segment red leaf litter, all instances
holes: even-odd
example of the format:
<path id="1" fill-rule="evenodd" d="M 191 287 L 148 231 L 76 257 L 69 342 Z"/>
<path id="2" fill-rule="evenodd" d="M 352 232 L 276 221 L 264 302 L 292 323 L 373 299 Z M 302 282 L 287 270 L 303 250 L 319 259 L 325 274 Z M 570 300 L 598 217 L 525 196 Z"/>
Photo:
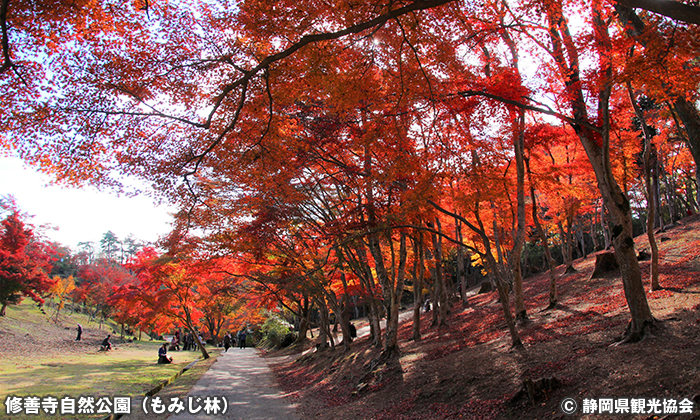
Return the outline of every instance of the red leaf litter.
<path id="1" fill-rule="evenodd" d="M 457 302 L 453 303 L 447 326 L 431 327 L 432 313 L 421 313 L 421 341 L 412 341 L 412 320 L 405 321 L 399 328 L 400 355 L 388 361 L 380 358 L 381 349 L 372 348 L 366 337 L 353 342 L 350 351 L 344 352 L 341 345 L 335 351 L 311 352 L 300 357 L 299 348 L 273 352 L 270 357 L 285 355 L 272 364 L 280 384 L 298 406 L 302 419 L 526 419 L 565 418 L 559 406 L 563 398 L 575 398 L 580 405 L 583 398 L 624 397 L 689 399 L 700 403 L 700 376 L 696 374 L 700 349 L 700 219 L 693 217 L 663 235 L 671 239 L 660 243 L 660 283 L 664 289 L 646 293 L 649 304 L 658 322 L 641 342 L 615 345 L 629 322 L 629 314 L 619 274 L 591 280 L 595 256 L 575 261 L 576 273 L 565 275 L 561 266 L 557 270 L 558 307 L 548 309 L 549 278 L 546 272 L 524 280 L 526 306 L 530 320 L 517 327 L 525 348 L 512 350 L 510 336 L 495 292 L 472 296 L 466 309 Z M 535 380 L 552 377 L 558 380 L 558 386 L 538 394 L 535 403 L 517 396 L 525 379 Z M 649 289 L 649 261 L 641 263 L 645 286 Z M 637 249 L 645 248 L 645 238 L 639 238 Z"/>

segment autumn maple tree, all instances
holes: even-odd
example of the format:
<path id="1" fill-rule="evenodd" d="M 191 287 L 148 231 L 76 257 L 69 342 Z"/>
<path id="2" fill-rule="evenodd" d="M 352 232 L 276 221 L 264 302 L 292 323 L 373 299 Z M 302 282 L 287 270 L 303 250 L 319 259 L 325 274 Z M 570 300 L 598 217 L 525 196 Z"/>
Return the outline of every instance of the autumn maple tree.
<path id="1" fill-rule="evenodd" d="M 528 318 L 521 267 L 529 227 L 535 226 L 551 274 L 549 307 L 558 303 L 551 245 L 563 250 L 564 262 L 573 269 L 574 255 L 587 254 L 586 237 L 605 237 L 613 244 L 631 317 L 625 340 L 639 340 L 653 322 L 634 245 L 632 194 L 641 189 L 633 159 L 639 147 L 628 123 L 634 103 L 624 96 L 631 85 L 665 109 L 656 121 L 682 138 L 683 153 L 661 148 L 668 133 L 654 141 L 667 155 L 686 156 L 669 177 L 683 170 L 692 181 L 683 193 L 669 180 L 666 200 L 673 220 L 675 196 L 687 196 L 688 208 L 697 207 L 700 118 L 695 107 L 699 72 L 693 61 L 697 46 L 696 7 L 668 0 L 662 10 L 644 0 L 566 2 L 489 0 L 475 5 L 443 0 L 384 2 L 291 2 L 243 1 L 234 7 L 227 3 L 127 2 L 118 7 L 104 2 L 39 2 L 33 12 L 23 3 L 5 0 L 0 11 L 3 40 L 0 104 L 9 111 L 0 119 L 1 141 L 16 153 L 64 183 L 90 183 L 122 189 L 121 175 L 138 176 L 182 208 L 175 220 L 177 233 L 199 237 L 196 248 L 163 256 L 153 250 L 136 257 L 137 283 L 119 284 L 120 316 L 129 321 L 137 311 L 151 311 L 147 322 L 165 328 L 175 319 L 192 329 L 203 316 L 214 334 L 222 325 L 226 302 L 205 308 L 206 295 L 226 296 L 226 275 L 236 280 L 236 292 L 263 306 L 282 305 L 309 324 L 311 308 L 319 313 L 323 344 L 329 334 L 330 313 L 340 317 L 344 345 L 349 346 L 347 326 L 351 301 L 367 308 L 373 343 L 392 356 L 397 348 L 398 307 L 407 283 L 415 285 L 416 306 L 430 293 L 435 327 L 446 325 L 458 284 L 463 305 L 468 305 L 465 274 L 473 256 L 483 264 L 497 289 L 513 345 L 522 343 L 514 320 Z M 206 260 L 224 261 L 217 275 L 205 273 Z M 449 255 L 457 255 L 455 277 L 447 270 Z M 384 334 L 378 322 L 384 312 L 389 322 Z M 515 295 L 515 313 L 508 302 L 511 284 Z"/>
<path id="2" fill-rule="evenodd" d="M 57 300 L 56 305 L 56 310 L 54 316 L 57 323 L 59 319 L 60 310 L 64 308 L 68 298 L 75 288 L 75 282 L 72 276 L 66 278 L 62 278 L 58 276 L 54 276 L 51 281 L 55 282 L 49 290 L 49 292 L 54 299 Z"/>
<path id="3" fill-rule="evenodd" d="M 50 289 L 54 283 L 48 274 L 50 270 L 50 257 L 41 244 L 33 241 L 33 231 L 21 220 L 20 213 L 14 209 L 2 222 L 0 233 L 0 316 L 4 316 L 8 305 L 20 303 L 23 297 L 29 297 L 40 305 L 44 303 L 44 296 Z"/>

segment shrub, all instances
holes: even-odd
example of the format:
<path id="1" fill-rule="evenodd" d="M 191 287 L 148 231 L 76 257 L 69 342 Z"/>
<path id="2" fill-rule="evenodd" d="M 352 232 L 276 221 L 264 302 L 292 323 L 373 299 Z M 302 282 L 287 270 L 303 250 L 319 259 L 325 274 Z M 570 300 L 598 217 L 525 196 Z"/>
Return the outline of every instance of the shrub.
<path id="1" fill-rule="evenodd" d="M 262 339 L 259 345 L 266 348 L 280 348 L 285 347 L 294 342 L 296 338 L 295 334 L 290 331 L 289 324 L 281 320 L 275 316 L 270 316 L 263 325 L 261 330 L 263 335 Z"/>

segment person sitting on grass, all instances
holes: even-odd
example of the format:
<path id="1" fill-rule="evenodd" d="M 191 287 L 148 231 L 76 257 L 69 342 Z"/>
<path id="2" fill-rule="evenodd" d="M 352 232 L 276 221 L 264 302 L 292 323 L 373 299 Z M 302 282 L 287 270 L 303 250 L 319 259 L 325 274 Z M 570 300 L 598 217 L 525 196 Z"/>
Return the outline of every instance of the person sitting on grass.
<path id="1" fill-rule="evenodd" d="M 101 345 L 105 352 L 106 351 L 110 351 L 112 348 L 111 342 L 110 341 L 111 335 L 108 334 L 106 338 L 103 341 Z"/>
<path id="2" fill-rule="evenodd" d="M 168 364 L 172 363 L 172 357 L 168 357 L 167 354 L 167 343 L 163 343 L 161 347 L 159 349 L 158 354 L 159 358 L 157 363 L 160 364 Z"/>
<path id="3" fill-rule="evenodd" d="M 177 338 L 177 336 L 173 336 L 171 343 L 170 349 L 176 351 L 180 351 L 179 341 Z"/>

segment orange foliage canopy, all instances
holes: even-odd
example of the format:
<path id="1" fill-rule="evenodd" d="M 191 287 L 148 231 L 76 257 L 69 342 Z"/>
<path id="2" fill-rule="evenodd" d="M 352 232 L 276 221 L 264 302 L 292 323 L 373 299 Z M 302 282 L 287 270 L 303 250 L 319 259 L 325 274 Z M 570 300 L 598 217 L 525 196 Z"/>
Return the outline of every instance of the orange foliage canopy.
<path id="1" fill-rule="evenodd" d="M 320 305 L 343 306 L 343 298 L 359 291 L 368 302 L 389 302 L 409 264 L 419 259 L 397 244 L 409 234 L 416 244 L 419 230 L 455 238 L 461 222 L 471 229 L 456 241 L 505 267 L 511 251 L 519 258 L 527 216 L 521 155 L 528 158 L 539 201 L 572 232 L 575 218 L 594 209 L 601 195 L 610 209 L 611 220 L 625 235 L 614 234 L 617 250 L 624 248 L 632 228 L 628 190 L 634 188 L 633 141 L 621 133 L 631 115 L 619 97 L 623 82 L 631 81 L 659 103 L 669 99 L 696 101 L 700 71 L 687 63 L 697 50 L 698 28 L 686 25 L 682 31 L 655 15 L 640 14 L 641 26 L 623 24 L 614 13 L 625 2 L 565 1 L 459 3 L 447 0 L 363 2 L 215 2 L 135 2 L 116 6 L 98 1 L 51 7 L 55 2 L 39 2 L 34 14 L 25 3 L 4 1 L 3 23 L 11 22 L 0 79 L 2 108 L 14 110 L 0 121 L 3 144 L 65 183 L 96 183 L 122 188 L 122 175 L 141 177 L 182 208 L 176 219 L 176 234 L 196 231 L 202 238 L 197 247 L 241 265 L 230 273 L 271 308 L 273 299 L 289 304 L 311 297 Z M 214 295 L 221 278 L 185 257 L 167 261 L 155 254 L 143 254 L 138 263 L 137 301 L 151 309 L 148 322 L 167 324 L 155 314 L 188 321 L 202 316 L 204 296 Z M 628 246 L 626 284 L 642 285 Z M 659 118 L 659 124 L 678 125 L 671 113 Z M 428 227 L 440 213 L 442 226 Z M 634 299 L 644 306 L 643 292 Z"/>

